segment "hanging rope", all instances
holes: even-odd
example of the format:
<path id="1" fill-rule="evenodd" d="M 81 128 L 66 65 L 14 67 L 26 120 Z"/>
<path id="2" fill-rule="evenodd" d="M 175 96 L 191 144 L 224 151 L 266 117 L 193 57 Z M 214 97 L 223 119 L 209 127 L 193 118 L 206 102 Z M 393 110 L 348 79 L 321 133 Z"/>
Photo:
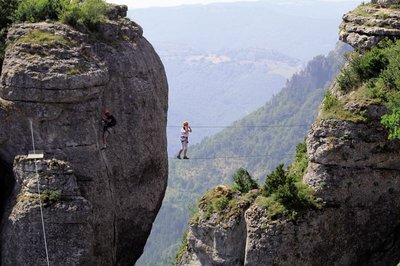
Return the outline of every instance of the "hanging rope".
<path id="1" fill-rule="evenodd" d="M 40 183 L 38 171 L 37 166 L 37 160 L 35 159 L 34 158 L 35 170 L 37 181 L 37 190 L 39 198 L 39 202 L 41 218 L 42 227 L 44 242 L 45 249 L 46 255 L 47 264 L 48 266 L 50 265 L 49 260 L 47 243 L 46 236 L 45 226 L 43 212 L 42 202 L 41 198 Z M 33 152 L 36 153 L 35 146 L 35 144 L 33 130 L 32 120 L 30 120 L 30 124 L 32 141 Z"/>

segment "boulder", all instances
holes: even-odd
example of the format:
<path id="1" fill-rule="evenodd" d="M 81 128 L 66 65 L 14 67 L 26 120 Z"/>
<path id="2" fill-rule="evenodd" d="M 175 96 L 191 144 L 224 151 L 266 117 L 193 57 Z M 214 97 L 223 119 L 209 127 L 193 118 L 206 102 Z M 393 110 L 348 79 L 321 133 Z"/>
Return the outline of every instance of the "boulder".
<path id="1" fill-rule="evenodd" d="M 8 35 L 9 42 L 0 79 L 0 161 L 8 165 L 13 163 L 15 156 L 25 154 L 32 149 L 31 124 L 36 148 L 44 151 L 46 160 L 59 160 L 71 166 L 80 196 L 90 208 L 85 213 L 88 217 L 79 229 L 86 231 L 80 245 L 86 260 L 76 259 L 77 265 L 132 265 L 140 256 L 162 201 L 166 189 L 168 166 L 166 135 L 168 88 L 165 71 L 160 59 L 149 42 L 142 35 L 143 31 L 141 27 L 128 19 L 121 17 L 127 12 L 125 7 L 118 7 L 116 13 L 102 25 L 99 33 L 82 32 L 64 24 L 43 22 L 31 24 L 17 24 L 10 29 Z M 43 256 L 42 248 L 35 244 L 41 241 L 40 231 L 35 237 L 26 238 L 25 249 L 10 251 L 10 247 L 17 246 L 24 239 L 13 235 L 14 230 L 28 230 L 31 223 L 36 226 L 39 222 L 36 208 L 24 211 L 30 219 L 20 219 L 16 225 L 11 222 L 12 216 L 7 215 L 7 210 L 18 209 L 17 202 L 9 199 L 17 197 L 20 190 L 15 190 L 8 200 L 2 222 L 3 228 L 1 241 L 2 261 L 6 265 L 17 255 L 19 265 L 32 265 L 22 254 L 29 248 Z M 109 109 L 118 122 L 112 129 L 107 141 L 107 150 L 101 150 L 103 129 L 101 121 L 105 107 Z M 50 255 L 53 264 L 66 265 L 67 261 L 62 262 L 70 251 L 66 249 Z M 58 245 L 67 245 L 68 241 L 57 229 L 49 232 L 48 239 L 58 239 Z M 45 213 L 45 220 L 50 224 L 57 220 L 49 216 L 52 212 L 53 205 Z M 63 208 L 54 205 L 55 210 L 63 217 Z M 14 164 L 14 168 L 18 168 L 20 164 Z"/>

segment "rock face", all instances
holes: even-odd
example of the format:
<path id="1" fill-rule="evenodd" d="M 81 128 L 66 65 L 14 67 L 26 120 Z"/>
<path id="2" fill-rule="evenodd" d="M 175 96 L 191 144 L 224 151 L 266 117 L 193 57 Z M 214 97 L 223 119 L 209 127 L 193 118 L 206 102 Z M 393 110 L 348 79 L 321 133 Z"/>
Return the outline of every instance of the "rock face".
<path id="1" fill-rule="evenodd" d="M 360 6 L 356 9 L 348 13 L 343 16 L 343 22 L 340 27 L 340 40 L 341 40 L 349 44 L 355 48 L 363 50 L 369 49 L 386 37 L 392 39 L 400 37 L 400 9 L 396 8 L 397 9 L 390 8 L 395 4 L 399 4 L 400 1 L 381 1 L 377 0 L 370 4 L 365 4 Z"/>
<path id="2" fill-rule="evenodd" d="M 53 159 L 47 161 L 42 160 L 37 163 L 39 175 L 39 181 L 43 204 L 43 213 L 46 218 L 45 227 L 48 234 L 48 245 L 51 262 L 56 265 L 86 265 L 91 262 L 90 255 L 93 251 L 94 238 L 93 234 L 92 207 L 89 201 L 82 197 L 72 167 L 66 162 Z M 39 196 L 37 188 L 37 177 L 35 171 L 35 162 L 24 157 L 17 157 L 14 164 L 14 170 L 16 181 L 15 191 L 11 200 L 13 207 L 4 225 L 5 230 L 2 235 L 3 240 L 2 265 L 24 265 L 28 262 L 32 265 L 46 265 L 44 243 L 38 236 L 42 232 L 42 228 L 39 204 Z M 32 243 L 36 243 L 37 247 L 32 248 Z"/>
<path id="3" fill-rule="evenodd" d="M 310 210 L 303 213 L 294 221 L 284 217 L 273 219 L 268 215 L 268 208 L 262 208 L 255 201 L 237 214 L 239 218 L 229 223 L 221 222 L 211 225 L 205 217 L 205 208 L 201 213 L 198 224 L 190 224 L 186 250 L 177 265 L 383 265 L 397 265 L 400 259 L 400 177 L 400 141 L 387 141 L 387 133 L 380 124 L 380 116 L 388 111 L 383 106 L 367 105 L 353 102 L 348 105 L 354 109 L 367 111 L 369 122 L 359 124 L 334 119 L 324 120 L 317 118 L 307 137 L 308 156 L 310 161 L 306 174 L 303 178 L 304 182 L 314 188 L 324 203 L 322 210 Z M 227 254 L 231 250 L 236 250 L 234 259 L 218 255 Z"/>
<path id="4" fill-rule="evenodd" d="M 152 47 L 142 35 L 141 27 L 125 18 L 127 8 L 115 6 L 111 11 L 108 20 L 100 26 L 101 34 L 85 34 L 66 25 L 55 23 L 18 24 L 10 29 L 8 37 L 10 44 L 7 49 L 0 81 L 0 161 L 7 165 L 12 164 L 16 155 L 26 154 L 32 147 L 30 122 L 32 126 L 37 149 L 44 150 L 48 160 L 39 162 L 43 169 L 50 169 L 53 161 L 70 166 L 74 174 L 57 173 L 51 182 L 40 173 L 42 189 L 59 190 L 63 198 L 74 197 L 66 203 L 62 201 L 45 207 L 45 223 L 49 224 L 48 235 L 49 246 L 59 247 L 73 245 L 73 249 L 50 250 L 50 263 L 61 265 L 132 265 L 140 256 L 165 192 L 168 166 L 165 128 L 167 119 L 168 87 L 163 65 Z M 7 202 L 2 221 L 1 258 L 3 264 L 37 265 L 38 255 L 29 258 L 28 254 L 43 254 L 43 241 L 38 226 L 39 218 L 35 201 L 22 201 L 24 193 L 34 193 L 32 189 L 36 181 L 31 172 L 31 164 L 24 159 L 17 159 L 14 164 L 14 173 L 17 183 Z M 102 126 L 100 122 L 104 108 L 108 108 L 118 121 L 107 140 L 108 148 L 102 151 Z M 60 231 L 61 221 L 66 224 L 65 231 Z M 20 244 L 24 241 L 24 248 L 12 249 Z M 35 232 L 35 237 L 26 235 Z M 10 169 L 2 169 L 1 174 Z M 71 258 L 70 264 L 65 257 Z"/>
<path id="5" fill-rule="evenodd" d="M 389 7 L 393 5 L 399 4 L 400 2 L 399 0 L 372 0 L 371 3 L 381 5 L 379 6 L 385 7 Z"/>
<path id="6" fill-rule="evenodd" d="M 400 143 L 387 141 L 387 135 L 379 123 L 380 114 L 386 110 L 382 107 L 368 106 L 377 112 L 369 112 L 372 122 L 368 124 L 355 124 L 338 120 L 315 121 L 307 139 L 308 153 L 311 160 L 303 181 L 316 189 L 317 193 L 325 202 L 325 206 L 320 211 L 310 211 L 302 215 L 295 223 L 284 220 L 274 224 L 264 216 L 266 210 L 255 206 L 246 211 L 247 232 L 246 265 L 396 265 L 400 258 L 398 251 L 400 247 L 399 191 L 400 177 L 400 168 L 394 163 L 400 159 Z"/>
<path id="7" fill-rule="evenodd" d="M 200 216 L 195 219 L 191 222 L 191 229 L 187 240 L 190 253 L 184 254 L 180 265 L 243 265 L 245 253 L 246 237 L 246 225 L 243 213 L 245 209 L 249 206 L 250 201 L 241 197 L 240 193 L 222 185 L 215 188 L 211 193 L 218 198 L 226 198 L 230 200 L 235 199 L 236 204 L 225 209 L 218 215 L 212 214 L 208 219 L 203 216 L 210 216 L 205 213 L 209 207 L 206 197 L 201 200 L 200 205 Z"/>

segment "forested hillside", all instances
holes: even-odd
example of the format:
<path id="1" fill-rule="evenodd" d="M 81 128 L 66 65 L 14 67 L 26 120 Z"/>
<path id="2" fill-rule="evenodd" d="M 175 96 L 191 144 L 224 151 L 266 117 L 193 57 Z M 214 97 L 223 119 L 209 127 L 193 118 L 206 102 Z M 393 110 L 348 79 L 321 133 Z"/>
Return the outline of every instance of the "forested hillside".
<path id="1" fill-rule="evenodd" d="M 162 208 L 157 218 L 144 254 L 137 265 L 144 265 L 143 260 L 148 265 L 165 265 L 165 261 L 173 261 L 173 256 L 178 248 L 179 242 L 186 224 L 197 198 L 208 189 L 222 183 L 230 184 L 233 173 L 240 167 L 244 167 L 257 178 L 263 179 L 265 175 L 280 163 L 288 163 L 292 160 L 295 150 L 296 144 L 304 140 L 306 133 L 315 117 L 326 88 L 337 74 L 344 61 L 343 56 L 344 52 L 349 50 L 348 46 L 341 44 L 327 56 L 318 56 L 308 63 L 304 70 L 294 75 L 283 89 L 261 108 L 235 123 L 214 136 L 205 139 L 199 144 L 190 148 L 190 161 L 170 160 L 169 179 L 169 184 Z M 193 128 L 193 135 L 202 128 Z"/>

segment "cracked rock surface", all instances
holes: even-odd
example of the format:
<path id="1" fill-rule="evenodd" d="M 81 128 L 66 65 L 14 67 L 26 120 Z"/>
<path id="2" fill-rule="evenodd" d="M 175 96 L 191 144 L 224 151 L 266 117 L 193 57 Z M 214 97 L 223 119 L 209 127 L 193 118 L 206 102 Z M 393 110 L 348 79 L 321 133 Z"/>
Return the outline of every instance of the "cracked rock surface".
<path id="1" fill-rule="evenodd" d="M 32 121 L 36 148 L 45 151 L 45 158 L 63 161 L 73 169 L 77 192 L 88 207 L 81 215 L 88 217 L 79 220 L 84 233 L 79 244 L 83 255 L 71 264 L 62 262 L 66 254 L 59 252 L 50 253 L 50 260 L 57 261 L 59 265 L 132 265 L 140 256 L 165 193 L 168 167 L 165 129 L 167 120 L 168 88 L 165 72 L 162 63 L 151 45 L 142 35 L 143 31 L 140 26 L 126 18 L 126 7 L 114 6 L 109 14 L 109 19 L 101 25 L 101 35 L 80 32 L 72 27 L 58 23 L 16 24 L 8 32 L 9 45 L 6 51 L 4 64 L 0 79 L 0 160 L 7 164 L 13 164 L 15 156 L 25 154 L 32 149 L 30 126 Z M 30 175 L 17 179 L 13 193 L 8 199 L 2 221 L 1 258 L 4 265 L 20 256 L 19 265 L 37 265 L 34 257 L 29 260 L 22 249 L 9 250 L 26 239 L 25 247 L 42 255 L 41 236 L 39 231 L 35 237 L 27 238 L 29 223 L 38 224 L 36 207 L 18 202 L 18 196 L 22 193 L 24 185 L 19 183 L 19 179 L 29 182 Z M 107 141 L 109 146 L 102 152 L 102 126 L 100 122 L 104 107 L 108 107 L 117 120 L 117 125 L 112 129 Z M 49 229 L 48 236 L 60 245 L 73 244 L 58 230 Z M 55 221 L 50 212 L 58 205 L 50 205 L 45 212 L 45 222 L 51 224 Z M 13 176 L 24 175 L 18 169 L 27 163 L 15 163 Z M 12 221 L 13 217 L 20 217 L 31 212 L 30 218 Z M 56 207 L 60 217 L 64 217 L 63 209 Z M 65 188 L 61 186 L 62 194 L 66 193 Z"/>
<path id="2" fill-rule="evenodd" d="M 380 41 L 386 38 L 392 39 L 400 37 L 400 10 L 397 5 L 400 5 L 400 1 L 380 1 L 378 0 L 371 3 L 362 5 L 350 12 L 344 15 L 342 24 L 340 26 L 340 39 L 355 48 L 363 50 L 372 48 L 374 46 Z M 393 8 L 395 4 L 397 8 Z"/>

